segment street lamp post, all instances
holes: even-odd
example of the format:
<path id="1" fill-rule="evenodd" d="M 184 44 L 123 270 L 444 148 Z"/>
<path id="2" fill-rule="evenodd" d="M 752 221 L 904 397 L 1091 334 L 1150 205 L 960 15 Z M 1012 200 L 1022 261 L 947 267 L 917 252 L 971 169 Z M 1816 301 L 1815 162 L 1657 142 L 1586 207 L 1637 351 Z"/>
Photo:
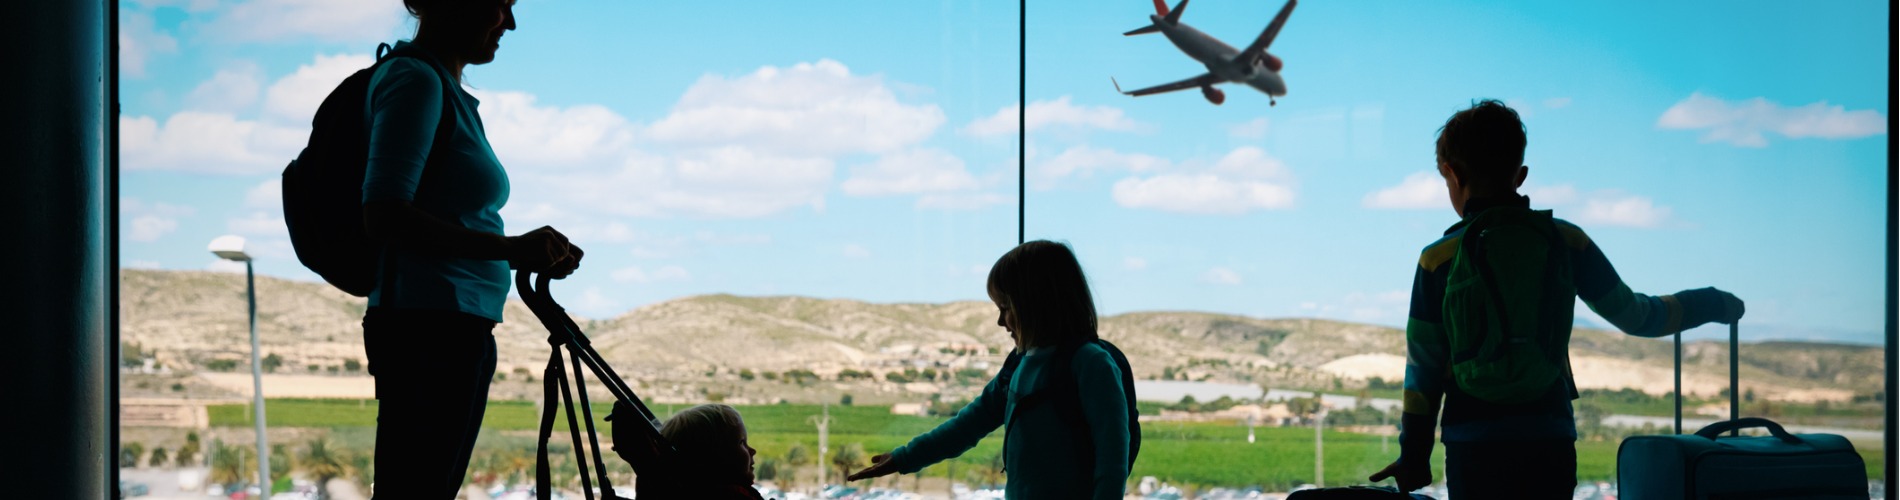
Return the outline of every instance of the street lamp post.
<path id="1" fill-rule="evenodd" d="M 265 422 L 265 410 L 261 379 L 261 364 L 259 356 L 259 344 L 256 326 L 256 301 L 252 258 L 244 250 L 245 241 L 241 236 L 228 235 L 214 239 L 210 244 L 208 249 L 217 256 L 224 259 L 244 263 L 246 270 L 246 280 L 251 350 L 251 367 L 254 385 L 253 397 L 254 401 L 258 472 L 258 481 L 262 496 L 269 496 L 271 485 L 269 479 L 269 458 Z"/>

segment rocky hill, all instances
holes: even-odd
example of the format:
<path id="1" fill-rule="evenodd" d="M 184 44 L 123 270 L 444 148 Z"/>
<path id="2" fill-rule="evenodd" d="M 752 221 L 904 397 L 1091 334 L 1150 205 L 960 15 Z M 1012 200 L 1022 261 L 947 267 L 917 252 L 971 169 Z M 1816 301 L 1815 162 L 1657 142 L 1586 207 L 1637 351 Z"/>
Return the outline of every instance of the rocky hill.
<path id="1" fill-rule="evenodd" d="M 645 306 L 608 320 L 577 320 L 606 359 L 631 381 L 685 396 L 715 390 L 758 397 L 787 391 L 757 387 L 783 373 L 806 370 L 831 388 L 893 393 L 929 393 L 968 385 L 954 374 L 990 371 L 1009 342 L 989 303 L 889 304 L 830 299 L 709 295 L 688 297 Z M 1403 332 L 1394 328 L 1317 319 L 1266 319 L 1201 312 L 1137 312 L 1102 318 L 1102 335 L 1126 350 L 1139 377 L 1257 383 L 1289 388 L 1329 388 L 1377 377 L 1394 382 L 1403 371 Z M 121 278 L 123 340 L 129 364 L 163 367 L 177 373 L 244 370 L 249 357 L 243 276 L 208 272 L 125 270 Z M 263 352 L 282 359 L 276 373 L 358 375 L 363 357 L 360 320 L 366 303 L 323 284 L 258 277 L 259 334 Z M 1743 381 L 1759 394 L 1795 399 L 1842 399 L 1879 391 L 1882 353 L 1877 347 L 1797 342 L 1760 342 L 1743 345 Z M 1579 328 L 1573 336 L 1573 360 L 1580 384 L 1586 387 L 1633 387 L 1654 393 L 1668 392 L 1671 370 L 1670 342 Z M 524 305 L 511 301 L 496 332 L 501 373 L 537 373 L 547 357 L 546 336 Z M 1727 345 L 1717 342 L 1693 342 L 1685 347 L 1686 388 L 1711 395 L 1726 384 Z"/>

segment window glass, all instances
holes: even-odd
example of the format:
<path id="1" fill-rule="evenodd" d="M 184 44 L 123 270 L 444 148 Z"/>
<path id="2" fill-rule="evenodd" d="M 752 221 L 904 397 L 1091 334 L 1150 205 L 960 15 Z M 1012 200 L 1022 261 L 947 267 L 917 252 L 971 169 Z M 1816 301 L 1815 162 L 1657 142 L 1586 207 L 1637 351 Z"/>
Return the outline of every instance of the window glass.
<path id="1" fill-rule="evenodd" d="M 508 175 L 508 200 L 500 212 L 510 236 L 551 225 L 587 251 L 579 271 L 552 289 L 606 359 L 663 419 L 694 404 L 720 402 L 737 406 L 749 426 L 762 486 L 810 495 L 942 420 L 987 383 L 1010 344 L 983 292 L 989 264 L 1016 242 L 1017 5 L 997 2 L 689 2 L 647 3 L 523 0 L 512 8 L 517 28 L 502 35 L 494 63 L 468 66 L 463 87 L 477 101 L 486 140 Z M 344 77 L 371 64 L 376 44 L 411 38 L 417 25 L 395 0 L 336 5 L 289 2 L 123 2 L 122 13 L 124 371 L 126 477 L 157 494 L 235 492 L 257 477 L 243 265 L 206 253 L 206 243 L 223 234 L 242 236 L 254 263 L 266 415 L 276 490 L 312 491 L 321 478 L 362 491 L 372 483 L 374 430 L 378 412 L 359 325 L 367 303 L 332 290 L 295 260 L 282 218 L 279 172 L 305 144 L 316 107 Z M 509 499 L 531 486 L 548 336 L 525 308 L 511 303 L 495 333 L 499 356 L 481 432 L 468 471 L 469 486 Z M 856 486 L 944 492 L 1001 484 L 994 437 L 954 465 Z M 581 495 L 563 418 L 554 438 L 556 486 L 572 499 Z M 608 452 L 615 486 L 632 485 L 631 470 Z M 591 380 L 596 419 L 607 412 L 608 395 Z"/>
<path id="2" fill-rule="evenodd" d="M 1742 415 L 1767 417 L 1803 431 L 1847 435 L 1879 482 L 1882 456 L 1882 205 L 1886 140 L 1886 6 L 1845 2 L 1792 10 L 1752 1 L 1714 9 L 1689 4 L 1573 3 L 1506 6 L 1462 3 L 1351 5 L 1301 1 L 1268 49 L 1288 91 L 1277 99 L 1239 82 L 1215 85 L 1222 103 L 1197 88 L 1140 97 L 1116 95 L 1210 73 L 1165 34 L 1122 35 L 1151 24 L 1152 2 L 1034 2 L 1029 13 L 1028 236 L 1070 242 L 1086 266 L 1102 314 L 1103 336 L 1125 347 L 1142 380 L 1147 439 L 1130 482 L 1190 495 L 1360 484 L 1398 457 L 1394 409 L 1401 405 L 1407 325 L 1421 253 L 1459 219 L 1435 163 L 1434 142 L 1449 117 L 1480 99 L 1498 99 L 1517 111 L 1528 132 L 1528 176 L 1518 193 L 1583 229 L 1633 291 L 1657 296 L 1713 285 L 1747 301 L 1740 336 Z M 1626 335 L 1579 300 L 1569 353 L 1582 397 L 1575 402 L 1579 499 L 1612 494 L 1618 441 L 1630 435 L 1668 433 L 1673 425 L 1671 343 Z M 1691 430 L 1727 416 L 1727 328 L 1710 324 L 1685 333 L 1685 425 Z M 1194 2 L 1178 20 L 1235 49 L 1247 47 L 1285 4 L 1277 2 Z M 1443 498 L 1444 463 L 1434 461 L 1434 497 Z M 1323 446 L 1317 446 L 1312 422 L 1326 410 Z M 1323 405 L 1290 399 L 1323 393 Z"/>

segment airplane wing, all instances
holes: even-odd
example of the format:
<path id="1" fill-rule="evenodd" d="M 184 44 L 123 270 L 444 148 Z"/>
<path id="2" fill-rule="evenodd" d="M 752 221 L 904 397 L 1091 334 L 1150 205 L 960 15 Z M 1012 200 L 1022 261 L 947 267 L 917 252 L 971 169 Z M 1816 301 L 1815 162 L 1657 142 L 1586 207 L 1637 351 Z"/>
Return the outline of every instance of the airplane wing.
<path id="1" fill-rule="evenodd" d="M 1210 73 L 1206 73 L 1195 77 L 1160 85 L 1129 91 L 1122 91 L 1116 83 L 1117 91 L 1127 95 L 1139 97 L 1147 95 L 1170 92 L 1205 86 L 1223 82 L 1220 78 Z"/>
<path id="2" fill-rule="evenodd" d="M 1296 5 L 1298 0 L 1288 0 L 1288 2 L 1259 36 L 1256 40 L 1240 53 L 1241 57 L 1259 58 L 1276 37 Z"/>

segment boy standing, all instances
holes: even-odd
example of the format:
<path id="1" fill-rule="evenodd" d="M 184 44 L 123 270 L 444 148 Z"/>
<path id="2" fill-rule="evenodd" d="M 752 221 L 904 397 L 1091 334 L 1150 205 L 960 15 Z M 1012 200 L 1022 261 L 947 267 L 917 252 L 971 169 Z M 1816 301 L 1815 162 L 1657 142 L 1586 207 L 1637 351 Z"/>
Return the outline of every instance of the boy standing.
<path id="1" fill-rule="evenodd" d="M 1624 284 L 1604 255 L 1579 227 L 1529 208 L 1529 198 L 1516 193 L 1529 171 L 1523 162 L 1527 134 L 1516 112 L 1497 100 L 1484 100 L 1453 115 L 1441 129 L 1436 149 L 1438 171 L 1446 182 L 1451 204 L 1462 219 L 1422 252 L 1417 269 L 1406 331 L 1408 351 L 1399 459 L 1370 478 L 1374 482 L 1393 477 L 1403 492 L 1431 484 L 1430 459 L 1442 401 L 1447 487 L 1457 499 L 1571 499 L 1576 484 L 1575 423 L 1570 402 L 1577 397 L 1567 352 L 1576 296 L 1625 334 L 1657 338 L 1710 322 L 1733 323 L 1743 315 L 1743 303 L 1730 293 L 1707 287 L 1658 297 L 1635 293 Z"/>

